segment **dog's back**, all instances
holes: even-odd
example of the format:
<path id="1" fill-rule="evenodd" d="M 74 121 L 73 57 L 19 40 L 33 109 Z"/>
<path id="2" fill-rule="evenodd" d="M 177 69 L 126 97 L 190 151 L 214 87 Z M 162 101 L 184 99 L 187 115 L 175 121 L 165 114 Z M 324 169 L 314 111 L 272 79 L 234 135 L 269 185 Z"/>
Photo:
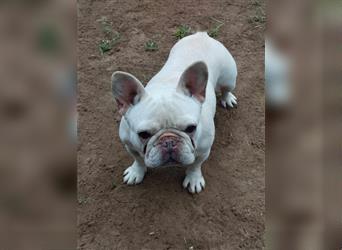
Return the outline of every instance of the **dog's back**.
<path id="1" fill-rule="evenodd" d="M 177 84 L 181 73 L 190 65 L 198 61 L 205 61 L 208 67 L 209 77 L 209 82 L 217 91 L 217 86 L 221 84 L 226 85 L 230 91 L 234 89 L 235 85 L 235 81 L 237 74 L 237 70 L 235 62 L 232 56 L 222 43 L 208 36 L 207 32 L 197 32 L 178 41 L 171 50 L 167 61 L 163 67 L 155 77 L 149 83 L 158 82 L 164 82 L 164 79 L 170 79 L 170 77 L 174 77 L 174 83 Z"/>

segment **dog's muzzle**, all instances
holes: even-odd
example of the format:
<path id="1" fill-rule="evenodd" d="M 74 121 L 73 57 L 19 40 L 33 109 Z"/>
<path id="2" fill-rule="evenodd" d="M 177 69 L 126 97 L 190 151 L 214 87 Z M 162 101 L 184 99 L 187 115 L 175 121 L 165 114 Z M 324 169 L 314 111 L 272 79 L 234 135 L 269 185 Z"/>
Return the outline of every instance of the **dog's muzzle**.
<path id="1" fill-rule="evenodd" d="M 156 134 L 155 137 L 148 142 L 147 148 L 145 156 L 145 163 L 152 167 L 166 166 L 173 165 L 183 165 L 188 157 L 185 157 L 185 154 L 193 154 L 194 152 L 193 144 L 190 138 L 187 138 L 178 131 L 176 130 L 164 130 Z"/>

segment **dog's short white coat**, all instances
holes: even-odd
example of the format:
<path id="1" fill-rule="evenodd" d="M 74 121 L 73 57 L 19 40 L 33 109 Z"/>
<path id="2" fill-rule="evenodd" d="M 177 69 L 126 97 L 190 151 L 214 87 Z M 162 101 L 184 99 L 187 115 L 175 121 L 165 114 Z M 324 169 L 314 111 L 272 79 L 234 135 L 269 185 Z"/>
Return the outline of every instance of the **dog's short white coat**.
<path id="1" fill-rule="evenodd" d="M 159 72 L 150 80 L 145 88 L 146 93 L 153 98 L 148 98 L 132 110 L 127 112 L 125 116 L 121 120 L 119 132 L 120 137 L 127 149 L 135 159 L 134 163 L 124 171 L 124 182 L 128 184 L 139 184 L 143 179 L 149 163 L 149 159 L 144 159 L 143 143 L 137 135 L 137 130 L 142 127 L 149 128 L 154 128 L 158 130 L 167 129 L 168 126 L 174 126 L 181 123 L 180 117 L 184 117 L 183 112 L 195 115 L 191 118 L 189 114 L 189 119 L 198 119 L 197 129 L 194 141 L 196 148 L 189 147 L 183 158 L 190 159 L 188 154 L 192 150 L 194 160 L 191 165 L 186 166 L 186 174 L 183 184 L 184 188 L 188 188 L 191 193 L 199 193 L 205 188 L 205 182 L 201 170 L 202 163 L 208 158 L 214 139 L 215 134 L 214 117 L 216 109 L 216 92 L 221 92 L 222 96 L 220 102 L 223 107 L 234 107 L 237 103 L 236 97 L 230 92 L 235 88 L 237 73 L 237 69 L 235 61 L 229 52 L 222 43 L 208 36 L 206 32 L 198 32 L 193 35 L 183 38 L 174 45 L 165 64 Z M 208 70 L 208 79 L 206 90 L 205 99 L 203 103 L 192 101 L 184 101 L 174 94 L 182 73 L 191 65 L 199 61 L 204 62 Z M 156 105 L 160 105 L 158 109 L 154 109 Z M 163 103 L 169 103 L 164 108 Z M 178 108 L 173 109 L 173 106 Z"/>

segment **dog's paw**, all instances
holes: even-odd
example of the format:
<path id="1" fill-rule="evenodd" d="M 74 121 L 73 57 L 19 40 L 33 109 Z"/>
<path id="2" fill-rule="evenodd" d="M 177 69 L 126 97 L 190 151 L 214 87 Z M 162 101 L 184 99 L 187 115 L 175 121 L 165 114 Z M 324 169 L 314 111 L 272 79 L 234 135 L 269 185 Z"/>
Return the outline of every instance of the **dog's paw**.
<path id="1" fill-rule="evenodd" d="M 183 182 L 183 186 L 184 188 L 188 188 L 188 191 L 191 193 L 199 193 L 204 189 L 205 185 L 205 181 L 201 173 L 202 172 L 190 172 L 189 174 L 188 172 Z"/>
<path id="2" fill-rule="evenodd" d="M 147 169 L 143 167 L 137 166 L 133 164 L 133 165 L 127 168 L 124 172 L 123 182 L 129 185 L 132 185 L 141 183 L 144 177 L 146 170 Z"/>
<path id="3" fill-rule="evenodd" d="M 228 108 L 228 107 L 232 108 L 237 107 L 237 98 L 230 92 L 229 91 L 226 97 L 221 99 L 221 104 L 224 108 Z"/>

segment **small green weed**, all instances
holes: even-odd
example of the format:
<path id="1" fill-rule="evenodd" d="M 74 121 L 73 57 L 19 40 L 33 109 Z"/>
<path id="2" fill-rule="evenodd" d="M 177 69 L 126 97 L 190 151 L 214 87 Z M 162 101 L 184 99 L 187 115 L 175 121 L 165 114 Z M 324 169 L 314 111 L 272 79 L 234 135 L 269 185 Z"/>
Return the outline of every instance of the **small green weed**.
<path id="1" fill-rule="evenodd" d="M 261 6 L 261 4 L 260 0 L 251 0 L 250 3 L 251 1 L 251 5 L 256 6 Z"/>
<path id="2" fill-rule="evenodd" d="M 186 25 L 182 25 L 178 27 L 177 28 L 175 34 L 174 34 L 177 39 L 181 39 L 191 34 L 191 27 L 190 27 Z"/>
<path id="3" fill-rule="evenodd" d="M 116 182 L 113 180 L 112 183 L 111 188 L 112 190 L 116 188 L 117 186 Z"/>
<path id="4" fill-rule="evenodd" d="M 102 17 L 99 21 L 99 22 L 101 26 L 101 30 L 104 36 L 104 39 L 101 40 L 99 44 L 99 49 L 102 55 L 107 52 L 111 50 L 119 41 L 121 37 L 121 35 L 117 32 L 113 32 L 112 25 L 112 24 L 106 17 Z"/>
<path id="5" fill-rule="evenodd" d="M 101 54 L 105 54 L 103 53 L 110 51 L 114 46 L 115 45 L 119 42 L 120 38 L 120 34 L 119 33 L 115 33 L 115 37 L 114 35 L 112 39 L 102 39 L 100 42 L 99 47 Z"/>
<path id="6" fill-rule="evenodd" d="M 224 23 L 216 19 L 212 18 L 210 18 L 216 22 L 216 23 L 213 27 L 208 30 L 208 35 L 213 38 L 214 38 L 218 37 L 219 33 L 219 32 L 221 28 L 224 24 Z"/>
<path id="7" fill-rule="evenodd" d="M 146 42 L 144 48 L 145 46 L 145 51 L 156 51 L 158 50 L 158 46 L 156 42 L 152 40 L 150 40 Z"/>
<path id="8" fill-rule="evenodd" d="M 112 23 L 108 21 L 106 17 L 102 17 L 99 21 L 101 26 L 102 31 L 105 35 L 110 36 L 113 34 L 112 27 L 111 28 L 112 24 Z"/>
<path id="9" fill-rule="evenodd" d="M 266 22 L 266 15 L 264 11 L 260 6 L 258 9 L 257 7 L 256 13 L 247 20 L 249 21 L 247 22 L 256 24 L 256 26 L 263 26 Z"/>
<path id="10" fill-rule="evenodd" d="M 82 205 L 80 204 L 86 204 L 88 202 L 88 198 L 87 198 L 84 196 L 79 196 L 78 199 L 78 204 Z"/>

